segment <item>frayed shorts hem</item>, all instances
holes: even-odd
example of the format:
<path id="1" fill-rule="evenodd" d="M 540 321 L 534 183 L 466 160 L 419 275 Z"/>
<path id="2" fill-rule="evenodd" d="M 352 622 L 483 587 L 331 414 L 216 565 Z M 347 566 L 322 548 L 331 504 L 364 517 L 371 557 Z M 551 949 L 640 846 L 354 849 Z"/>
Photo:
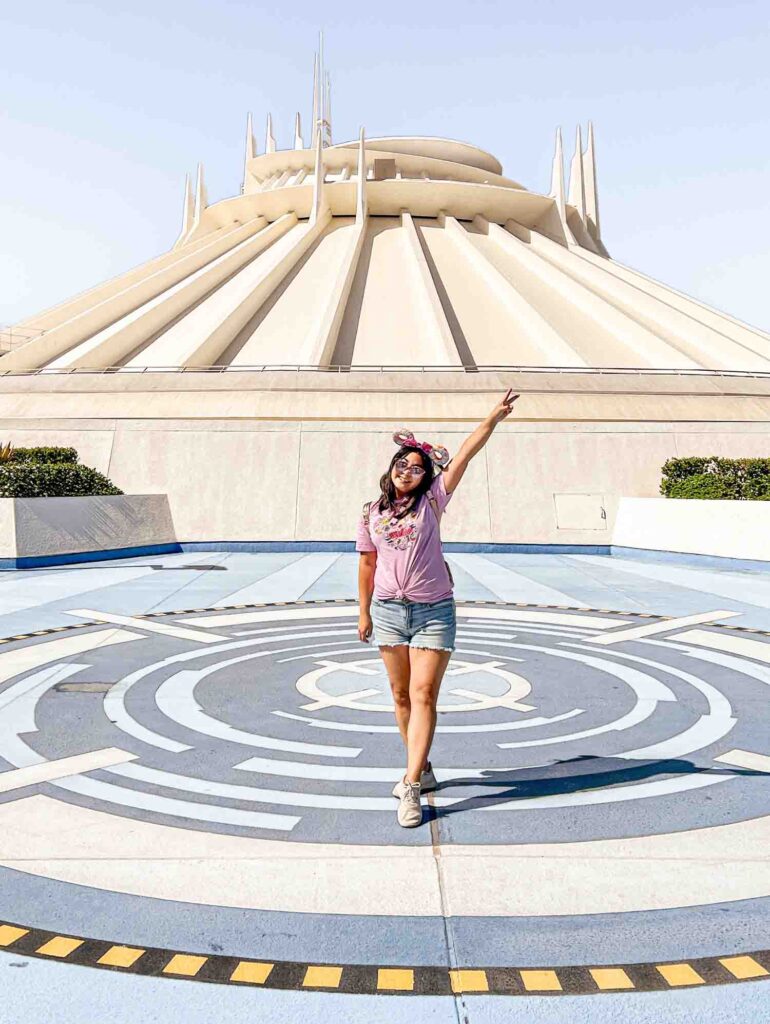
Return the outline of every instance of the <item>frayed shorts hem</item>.
<path id="1" fill-rule="evenodd" d="M 385 647 L 406 646 L 412 649 L 421 650 L 446 651 L 452 653 L 456 649 L 453 647 L 443 647 L 431 645 L 418 644 L 414 644 L 399 640 L 400 641 L 394 643 L 378 642 L 377 647 Z"/>

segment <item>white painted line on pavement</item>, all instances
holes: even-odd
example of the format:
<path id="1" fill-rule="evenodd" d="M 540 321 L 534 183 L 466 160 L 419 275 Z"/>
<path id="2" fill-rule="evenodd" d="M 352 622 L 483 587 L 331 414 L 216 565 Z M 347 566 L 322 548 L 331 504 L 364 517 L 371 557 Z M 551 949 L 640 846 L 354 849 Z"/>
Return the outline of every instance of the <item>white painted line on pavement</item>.
<path id="1" fill-rule="evenodd" d="M 8 792 L 28 786 L 83 773 L 124 763 L 135 759 L 139 756 L 116 748 L 104 748 L 89 752 L 48 761 L 37 765 L 10 770 L 0 773 L 0 792 Z"/>
<path id="2" fill-rule="evenodd" d="M 165 624 L 151 619 L 146 619 L 103 612 L 90 609 L 67 610 L 66 614 L 99 622 L 112 623 L 146 631 L 207 644 L 226 641 L 229 637 L 206 633 L 202 633 L 196 629 L 188 629 L 183 627 Z"/>
<path id="3" fill-rule="evenodd" d="M 585 638 L 592 643 L 606 645 L 627 640 L 631 640 L 658 633 L 667 632 L 699 623 L 704 623 L 735 616 L 742 613 L 728 610 L 715 610 L 638 626 L 603 635 L 599 637 Z"/>
<path id="4" fill-rule="evenodd" d="M 685 643 L 689 643 L 726 652 L 761 661 L 770 664 L 770 644 L 760 641 L 733 635 L 726 635 L 708 632 L 704 630 L 691 630 L 668 639 L 670 640 Z"/>
<path id="5" fill-rule="evenodd" d="M 211 715 L 207 714 L 194 698 L 195 687 L 201 680 L 226 667 L 261 657 L 267 652 L 258 652 L 245 655 L 214 664 L 197 671 L 183 670 L 167 678 L 155 691 L 155 702 L 160 711 L 169 719 L 194 732 L 218 739 L 261 748 L 305 755 L 341 758 L 357 758 L 361 752 L 361 748 L 315 744 L 288 740 L 260 734 L 232 726 Z"/>
<path id="6" fill-rule="evenodd" d="M 770 773 L 770 756 L 735 748 L 713 759 L 717 762 L 724 763 L 729 765 L 757 771 Z"/>
<path id="7" fill-rule="evenodd" d="M 576 708 L 562 714 L 551 717 L 539 717 L 527 720 L 508 721 L 475 725 L 437 726 L 436 733 L 453 733 L 498 732 L 537 727 L 569 719 L 585 713 L 583 709 Z M 396 725 L 389 726 L 369 724 L 347 723 L 331 720 L 318 720 L 278 710 L 272 710 L 273 715 L 302 722 L 316 728 L 337 731 L 396 734 L 400 731 Z"/>
<path id="8" fill-rule="evenodd" d="M 457 602 L 457 613 L 465 618 L 480 619 L 486 624 L 503 621 L 512 622 L 544 623 L 560 626 L 574 626 L 580 628 L 609 629 L 629 624 L 628 620 L 586 614 L 582 612 L 568 613 L 512 608 L 497 608 L 486 606 L 465 606 Z M 282 608 L 225 613 L 186 619 L 185 623 L 206 628 L 232 626 L 263 622 L 332 618 L 357 617 L 358 609 L 356 605 L 333 607 Z"/>
<path id="9" fill-rule="evenodd" d="M 0 683 L 5 681 L 21 673 L 70 656 L 76 656 L 84 652 L 144 638 L 136 634 L 120 630 L 83 633 L 46 641 L 22 648 L 0 652 Z M 0 695 L 0 707 L 11 700 L 10 693 L 15 695 L 19 692 L 14 686 L 13 691 L 6 691 Z"/>
<path id="10" fill-rule="evenodd" d="M 358 607 L 350 605 L 345 607 L 294 608 L 290 607 L 257 611 L 232 612 L 194 618 L 186 619 L 186 623 L 205 628 L 234 626 L 259 622 L 282 621 L 289 621 L 322 618 L 358 618 Z"/>

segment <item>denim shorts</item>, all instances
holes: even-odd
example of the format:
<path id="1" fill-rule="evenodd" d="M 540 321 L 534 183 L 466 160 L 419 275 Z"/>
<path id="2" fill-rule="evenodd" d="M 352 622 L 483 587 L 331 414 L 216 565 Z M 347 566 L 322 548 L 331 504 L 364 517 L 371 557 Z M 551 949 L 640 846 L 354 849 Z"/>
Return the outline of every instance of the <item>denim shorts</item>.
<path id="1" fill-rule="evenodd" d="M 371 600 L 371 612 L 375 646 L 407 645 L 412 647 L 454 651 L 456 631 L 456 608 L 454 596 L 430 603 L 413 602 L 406 599 Z"/>

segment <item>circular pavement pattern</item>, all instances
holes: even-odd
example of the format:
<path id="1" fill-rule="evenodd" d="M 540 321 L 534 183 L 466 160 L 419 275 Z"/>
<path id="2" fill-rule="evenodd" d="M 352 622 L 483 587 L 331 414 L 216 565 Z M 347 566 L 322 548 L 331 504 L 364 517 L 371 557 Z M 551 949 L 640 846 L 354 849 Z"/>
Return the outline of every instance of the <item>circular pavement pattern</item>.
<path id="1" fill-rule="evenodd" d="M 352 925 L 376 917 L 386 931 L 417 919 L 451 918 L 496 933 L 514 916 L 528 923 L 604 919 L 627 938 L 626 953 L 607 967 L 580 964 L 520 970 L 482 956 L 471 966 L 388 967 L 349 963 L 332 949 L 324 965 L 188 955 L 182 970 L 170 969 L 158 945 L 133 959 L 107 941 L 41 933 L 15 921 L 0 927 L 0 944 L 34 954 L 58 939 L 78 943 L 61 956 L 102 966 L 210 980 L 363 991 L 604 991 L 762 978 L 770 964 L 763 952 L 726 949 L 725 956 L 641 966 L 633 946 L 634 915 L 696 912 L 770 897 L 770 879 L 752 857 L 770 838 L 770 751 L 766 694 L 770 678 L 770 637 L 760 631 L 610 611 L 476 602 L 458 603 L 457 644 L 442 684 L 433 761 L 440 786 L 427 798 L 422 829 L 400 830 L 390 790 L 405 763 L 384 667 L 377 650 L 357 641 L 357 603 L 329 601 L 183 611 L 130 618 L 93 613 L 92 621 L 5 641 L 0 648 L 0 773 L 0 827 L 66 822 L 59 862 L 0 845 L 0 864 L 59 885 L 65 898 L 70 884 L 138 898 L 294 915 L 346 914 Z M 114 865 L 119 851 L 160 851 L 173 863 L 182 839 L 191 856 L 175 871 L 122 872 Z M 213 877 L 189 866 L 198 857 L 232 859 L 232 872 Z M 740 847 L 750 862 L 716 871 L 714 865 Z M 236 876 L 244 857 L 259 859 L 260 878 Z M 89 842 L 100 849 L 99 860 L 83 860 Z"/>

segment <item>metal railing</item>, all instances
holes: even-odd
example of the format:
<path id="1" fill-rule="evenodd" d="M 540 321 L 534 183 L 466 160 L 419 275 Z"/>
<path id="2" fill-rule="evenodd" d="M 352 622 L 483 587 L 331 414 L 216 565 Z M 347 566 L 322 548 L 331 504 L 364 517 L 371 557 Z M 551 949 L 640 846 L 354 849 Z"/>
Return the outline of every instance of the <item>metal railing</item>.
<path id="1" fill-rule="evenodd" d="M 284 372 L 299 374 L 304 372 L 341 374 L 374 373 L 489 373 L 621 375 L 648 376 L 770 378 L 770 371 L 719 370 L 695 368 L 573 367 L 539 367 L 501 364 L 497 365 L 454 365 L 344 364 L 323 366 L 298 364 L 256 364 L 248 365 L 175 366 L 49 367 L 8 369 L 0 371 L 0 376 L 85 375 L 169 373 L 182 374 L 204 374 Z"/>

